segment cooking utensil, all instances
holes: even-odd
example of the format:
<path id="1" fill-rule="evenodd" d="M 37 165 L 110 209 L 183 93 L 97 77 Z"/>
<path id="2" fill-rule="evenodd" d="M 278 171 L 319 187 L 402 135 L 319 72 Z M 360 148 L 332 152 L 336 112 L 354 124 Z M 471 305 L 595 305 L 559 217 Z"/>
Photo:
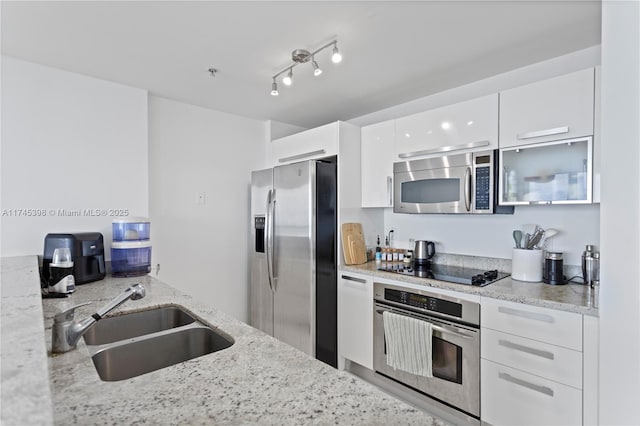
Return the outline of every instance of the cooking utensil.
<path id="1" fill-rule="evenodd" d="M 524 241 L 522 247 L 523 249 L 527 249 L 528 247 L 531 236 L 531 234 L 530 233 L 526 233 L 524 237 Z"/>
<path id="2" fill-rule="evenodd" d="M 514 230 L 513 233 L 513 237 L 515 242 L 516 248 L 520 249 L 521 247 L 522 235 L 522 231 L 520 230 Z"/>
<path id="3" fill-rule="evenodd" d="M 542 228 L 538 228 L 535 232 L 530 238 L 526 247 L 526 248 L 530 250 L 534 248 L 540 241 L 543 237 L 544 231 Z"/>
<path id="4" fill-rule="evenodd" d="M 559 231 L 555 229 L 551 228 L 548 228 L 544 233 L 544 237 L 543 244 L 549 239 L 553 237 L 559 233 Z"/>

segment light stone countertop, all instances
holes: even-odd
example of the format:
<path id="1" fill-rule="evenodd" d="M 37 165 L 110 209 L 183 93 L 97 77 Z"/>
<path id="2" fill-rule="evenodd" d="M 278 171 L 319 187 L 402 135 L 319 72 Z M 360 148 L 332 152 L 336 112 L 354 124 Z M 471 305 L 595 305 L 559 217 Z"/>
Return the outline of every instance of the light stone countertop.
<path id="1" fill-rule="evenodd" d="M 34 256 L 22 257 L 2 258 L 0 262 L 1 306 L 0 330 L 1 392 L 1 405 L 0 424 L 7 426 L 16 425 L 53 425 L 51 397 L 47 360 L 47 349 L 45 345 L 45 331 L 42 319 L 43 315 L 37 258 Z"/>
<path id="2" fill-rule="evenodd" d="M 422 278 L 377 270 L 378 266 L 375 262 L 370 262 L 360 265 L 342 265 L 339 270 L 390 280 L 421 285 L 428 287 L 439 288 L 496 299 L 520 303 L 598 317 L 598 310 L 596 306 L 596 293 L 587 286 L 578 284 L 556 285 L 549 285 L 542 282 L 527 282 L 515 280 L 509 276 L 486 286 L 482 287 L 452 283 L 426 278 Z M 484 269 L 499 269 L 500 265 L 490 264 Z"/>
<path id="3" fill-rule="evenodd" d="M 378 425 L 395 424 L 446 425 L 443 421 L 394 398 L 352 375 L 335 369 L 217 310 L 210 308 L 149 276 L 125 279 L 111 278 L 79 286 L 69 298 L 40 300 L 36 256 L 3 259 L 2 296 L 2 425 L 50 424 L 53 406 L 53 424 L 227 424 L 231 425 L 262 424 L 294 425 L 305 424 L 357 424 Z M 46 355 L 51 346 L 51 327 L 53 315 L 59 310 L 86 301 L 94 302 L 76 310 L 76 318 L 86 318 L 134 282 L 141 282 L 146 288 L 146 298 L 124 303 L 114 314 L 168 305 L 180 305 L 202 321 L 233 337 L 236 343 L 227 349 L 127 380 L 103 383 L 98 376 L 82 338 L 75 350 L 54 356 Z M 9 323 L 13 311 L 5 306 L 17 306 L 24 299 L 20 306 L 21 316 L 28 317 L 29 327 Z M 25 295 L 4 292 L 13 285 L 24 288 Z M 5 342 L 11 342 L 13 346 L 8 350 Z"/>

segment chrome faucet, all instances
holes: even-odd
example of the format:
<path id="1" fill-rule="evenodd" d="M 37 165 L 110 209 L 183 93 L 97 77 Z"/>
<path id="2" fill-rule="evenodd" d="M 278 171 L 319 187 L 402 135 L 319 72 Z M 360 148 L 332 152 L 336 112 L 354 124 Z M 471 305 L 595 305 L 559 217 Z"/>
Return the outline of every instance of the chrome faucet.
<path id="1" fill-rule="evenodd" d="M 145 297 L 146 292 L 142 284 L 136 283 L 126 289 L 110 302 L 91 316 L 81 321 L 74 321 L 74 313 L 76 308 L 90 304 L 91 302 L 82 303 L 69 308 L 55 315 L 52 330 L 52 352 L 57 353 L 61 353 L 69 351 L 75 348 L 79 339 L 89 330 L 89 328 L 105 315 L 128 300 L 137 300 Z"/>

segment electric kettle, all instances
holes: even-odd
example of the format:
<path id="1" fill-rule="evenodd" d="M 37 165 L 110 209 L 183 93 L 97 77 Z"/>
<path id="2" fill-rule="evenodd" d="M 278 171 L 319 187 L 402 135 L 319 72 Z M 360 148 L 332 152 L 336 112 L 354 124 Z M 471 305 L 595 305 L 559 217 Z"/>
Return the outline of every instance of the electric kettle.
<path id="1" fill-rule="evenodd" d="M 418 240 L 415 243 L 415 247 L 413 255 L 414 257 L 414 264 L 417 266 L 424 266 L 428 265 L 435 254 L 435 245 L 432 241 Z"/>

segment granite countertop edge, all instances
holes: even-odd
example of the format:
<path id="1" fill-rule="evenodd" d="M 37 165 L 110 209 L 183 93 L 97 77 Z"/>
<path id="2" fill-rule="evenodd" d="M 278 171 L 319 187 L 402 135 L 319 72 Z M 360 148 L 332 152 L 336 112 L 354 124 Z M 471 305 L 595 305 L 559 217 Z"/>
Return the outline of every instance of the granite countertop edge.
<path id="1" fill-rule="evenodd" d="M 443 289 L 457 292 L 506 301 L 547 308 L 591 316 L 598 317 L 598 310 L 596 306 L 596 293 L 587 286 L 577 284 L 557 285 L 549 285 L 542 282 L 527 282 L 515 280 L 509 276 L 484 287 L 479 287 L 446 282 L 432 279 L 410 276 L 378 270 L 377 262 L 368 262 L 361 265 L 342 265 L 338 268 L 342 271 L 354 273 L 397 282 L 398 284 L 409 283 L 427 287 Z"/>
<path id="2" fill-rule="evenodd" d="M 346 372 L 337 370 L 200 301 L 189 296 L 150 276 L 135 278 L 110 278 L 79 286 L 68 299 L 41 299 L 37 273 L 37 256 L 24 256 L 15 258 L 2 258 L 2 325 L 2 424 L 38 425 L 59 424 L 129 424 L 140 423 L 163 424 L 276 424 L 281 425 L 318 424 L 370 424 L 447 425 L 445 421 L 392 397 L 370 384 Z M 112 315 L 171 305 L 182 306 L 201 321 L 231 336 L 236 341 L 230 348 L 123 381 L 105 382 L 99 379 L 83 338 L 74 350 L 63 354 L 50 355 L 52 315 L 63 309 L 89 300 L 93 304 L 76 309 L 76 318 L 85 318 L 134 282 L 141 282 L 147 290 L 146 298 L 124 303 Z M 30 338 L 24 342 L 14 340 L 24 331 L 4 326 L 8 313 L 5 308 L 20 299 L 29 300 L 28 306 L 21 311 L 30 324 Z M 25 294 L 12 294 L 7 281 L 23 288 Z M 16 342 L 10 352 L 4 342 Z"/>

